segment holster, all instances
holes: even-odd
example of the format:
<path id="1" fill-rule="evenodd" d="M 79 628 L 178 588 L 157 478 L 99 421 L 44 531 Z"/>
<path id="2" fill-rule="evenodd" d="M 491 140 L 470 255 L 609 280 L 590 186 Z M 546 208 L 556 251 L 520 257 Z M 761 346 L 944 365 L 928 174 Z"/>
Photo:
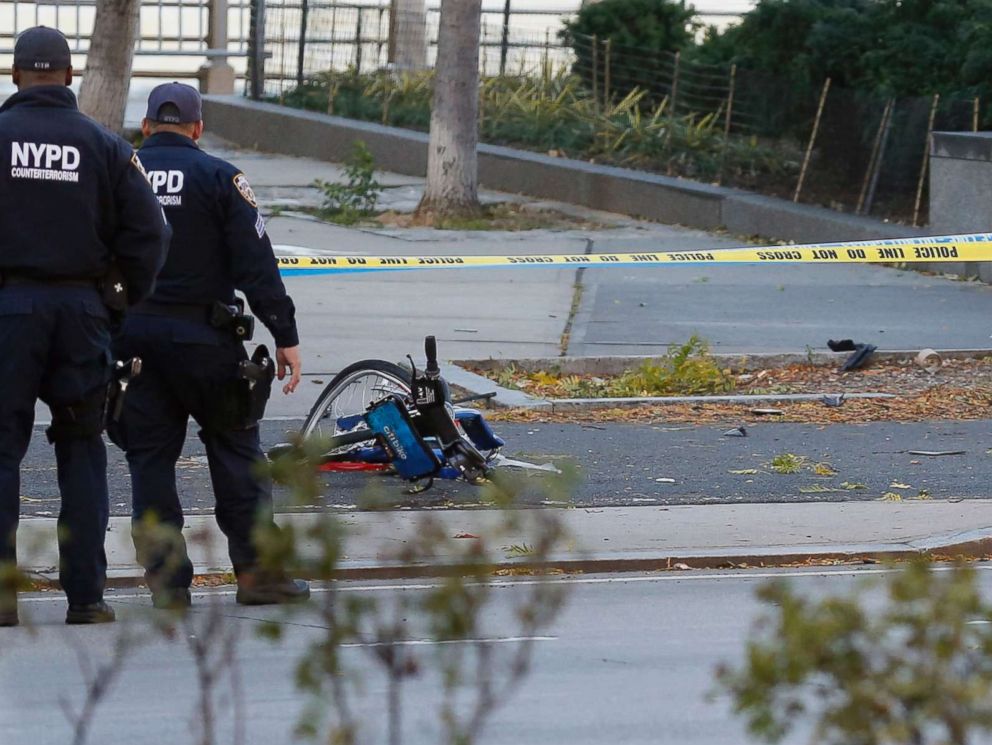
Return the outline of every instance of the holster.
<path id="1" fill-rule="evenodd" d="M 219 430 L 241 430 L 253 428 L 263 418 L 267 402 L 271 394 L 272 382 L 275 377 L 275 365 L 265 345 L 258 345 L 250 360 L 239 362 L 235 379 L 218 384 L 209 420 L 205 423 L 208 427 Z"/>

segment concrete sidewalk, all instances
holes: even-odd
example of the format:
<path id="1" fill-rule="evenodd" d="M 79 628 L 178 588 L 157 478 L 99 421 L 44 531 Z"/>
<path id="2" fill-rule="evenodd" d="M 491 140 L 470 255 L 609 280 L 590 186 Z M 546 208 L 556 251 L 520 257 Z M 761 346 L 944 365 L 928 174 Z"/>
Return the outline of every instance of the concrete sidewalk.
<path id="1" fill-rule="evenodd" d="M 992 500 L 950 501 L 810 503 L 563 509 L 556 513 L 571 537 L 550 562 L 553 567 L 569 571 L 605 572 L 779 565 L 812 560 L 850 560 L 906 557 L 924 552 L 980 558 L 992 552 Z M 439 521 L 449 537 L 488 540 L 499 568 L 522 569 L 530 566 L 527 556 L 516 556 L 510 548 L 533 542 L 525 527 L 538 511 L 519 512 L 523 529 L 506 533 L 499 532 L 507 517 L 498 510 L 439 510 L 431 511 L 355 512 L 339 515 L 349 533 L 340 576 L 352 578 L 434 576 L 449 571 L 455 555 L 442 555 L 431 565 L 411 565 L 398 560 L 402 550 L 421 529 L 425 518 Z M 29 518 L 22 521 L 19 536 L 23 568 L 42 577 L 55 579 L 57 563 L 55 519 Z M 211 516 L 188 517 L 186 533 L 198 575 L 215 575 L 231 571 L 224 540 Z M 141 582 L 142 572 L 135 562 L 127 518 L 113 518 L 106 540 L 112 585 L 125 586 Z M 302 529 L 317 518 L 312 513 L 280 514 L 276 520 Z M 305 555 L 313 546 L 302 547 Z"/>

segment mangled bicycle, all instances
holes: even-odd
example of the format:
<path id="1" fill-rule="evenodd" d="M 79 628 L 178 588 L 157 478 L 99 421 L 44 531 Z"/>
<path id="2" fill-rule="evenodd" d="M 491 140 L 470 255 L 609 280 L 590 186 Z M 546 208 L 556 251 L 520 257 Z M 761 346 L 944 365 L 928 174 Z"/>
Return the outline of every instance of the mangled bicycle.
<path id="1" fill-rule="evenodd" d="M 435 338 L 429 335 L 425 341 L 426 367 L 420 372 L 409 356 L 410 368 L 382 360 L 364 360 L 348 366 L 336 375 L 315 403 L 305 421 L 300 434 L 305 438 L 319 437 L 324 449 L 319 464 L 320 470 L 332 472 L 373 471 L 394 473 L 412 484 L 411 491 L 418 492 L 429 488 L 435 479 L 462 479 L 474 484 L 485 483 L 497 467 L 506 466 L 558 472 L 552 465 L 539 466 L 507 458 L 500 453 L 505 444 L 478 410 L 464 405 L 489 396 L 475 396 L 453 401 L 447 383 L 441 375 Z M 269 450 L 270 459 L 289 451 L 292 446 L 283 444 Z"/>

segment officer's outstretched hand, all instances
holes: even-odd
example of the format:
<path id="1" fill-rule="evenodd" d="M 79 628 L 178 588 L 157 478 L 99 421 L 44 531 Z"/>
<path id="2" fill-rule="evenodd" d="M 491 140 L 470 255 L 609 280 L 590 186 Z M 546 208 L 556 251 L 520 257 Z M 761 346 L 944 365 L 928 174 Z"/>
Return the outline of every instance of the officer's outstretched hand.
<path id="1" fill-rule="evenodd" d="M 277 375 L 278 379 L 283 380 L 287 374 L 287 367 L 290 374 L 290 379 L 283 387 L 283 393 L 288 394 L 292 393 L 296 390 L 301 378 L 301 359 L 299 350 L 299 346 L 284 348 L 276 348 Z"/>

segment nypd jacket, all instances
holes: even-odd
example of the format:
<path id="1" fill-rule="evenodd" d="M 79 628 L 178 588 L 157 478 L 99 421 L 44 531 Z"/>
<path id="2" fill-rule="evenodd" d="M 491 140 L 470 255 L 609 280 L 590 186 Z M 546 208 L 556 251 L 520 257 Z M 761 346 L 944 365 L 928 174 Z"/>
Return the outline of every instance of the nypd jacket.
<path id="1" fill-rule="evenodd" d="M 0 272 L 38 279 L 99 279 L 106 275 L 112 261 L 116 262 L 127 283 L 129 302 L 136 303 L 151 293 L 157 271 L 164 262 L 169 230 L 136 154 L 128 143 L 79 112 L 74 94 L 65 86 L 38 86 L 13 94 L 0 108 Z"/>
<path id="2" fill-rule="evenodd" d="M 140 156 L 148 172 L 150 181 L 173 229 L 170 251 L 151 300 L 158 303 L 210 304 L 216 301 L 233 302 L 235 289 L 243 292 L 253 312 L 270 331 L 278 347 L 289 347 L 298 345 L 294 303 L 286 293 L 255 197 L 243 173 L 231 164 L 202 152 L 193 140 L 177 133 L 161 132 L 149 137 L 140 148 Z"/>

